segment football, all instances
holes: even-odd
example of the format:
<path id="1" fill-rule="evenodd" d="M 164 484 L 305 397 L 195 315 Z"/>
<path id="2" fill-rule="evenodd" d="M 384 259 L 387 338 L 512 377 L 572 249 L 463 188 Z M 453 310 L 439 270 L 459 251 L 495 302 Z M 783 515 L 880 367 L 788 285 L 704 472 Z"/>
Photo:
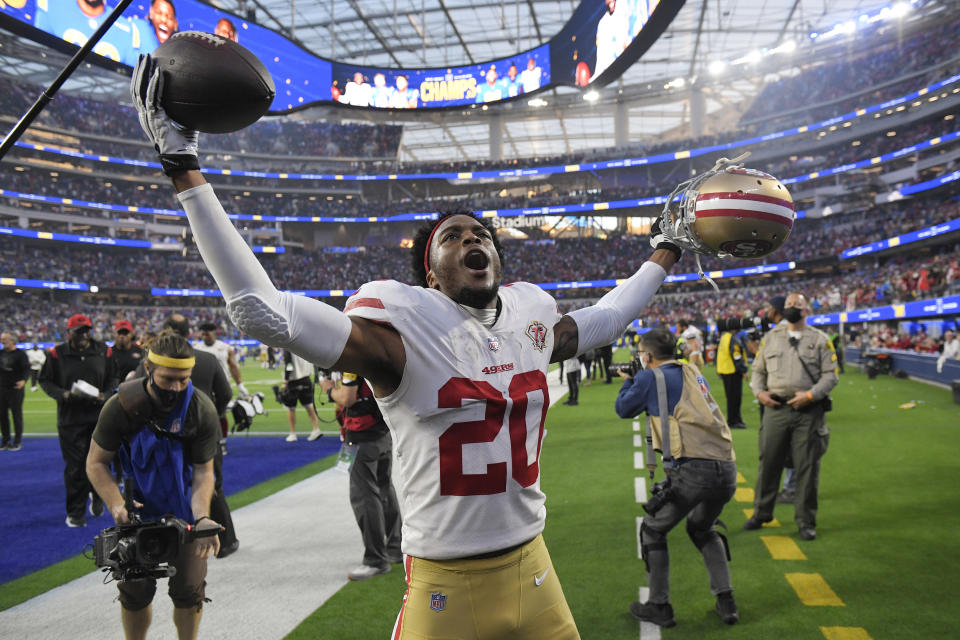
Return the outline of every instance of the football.
<path id="1" fill-rule="evenodd" d="M 228 133 L 242 129 L 256 122 L 270 107 L 276 92 L 272 77 L 261 61 L 247 49 L 229 39 L 217 35 L 195 31 L 177 32 L 156 49 L 153 55 L 164 74 L 161 104 L 169 117 L 185 127 L 208 133 Z"/>

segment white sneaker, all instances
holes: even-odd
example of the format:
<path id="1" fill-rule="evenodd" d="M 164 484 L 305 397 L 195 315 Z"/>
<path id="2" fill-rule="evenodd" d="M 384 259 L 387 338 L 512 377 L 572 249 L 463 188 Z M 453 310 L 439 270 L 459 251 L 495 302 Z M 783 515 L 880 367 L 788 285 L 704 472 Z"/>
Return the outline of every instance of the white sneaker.
<path id="1" fill-rule="evenodd" d="M 360 566 L 349 572 L 348 577 L 350 580 L 357 581 L 363 580 L 382 574 L 388 573 L 391 569 L 390 564 L 382 568 L 366 565 L 360 565 Z"/>
<path id="2" fill-rule="evenodd" d="M 307 439 L 309 441 L 314 441 L 321 437 L 321 433 L 319 429 L 316 429 L 312 430 Z"/>
<path id="3" fill-rule="evenodd" d="M 293 442 L 297 441 L 297 436 L 295 433 L 291 433 L 285 438 L 286 442 Z"/>

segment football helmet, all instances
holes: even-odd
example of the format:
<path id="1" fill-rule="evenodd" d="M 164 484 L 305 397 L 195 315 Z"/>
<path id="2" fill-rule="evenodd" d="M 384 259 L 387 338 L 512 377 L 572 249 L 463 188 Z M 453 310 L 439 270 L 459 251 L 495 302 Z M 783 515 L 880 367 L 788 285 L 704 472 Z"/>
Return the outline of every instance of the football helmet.
<path id="1" fill-rule="evenodd" d="M 664 207 L 664 231 L 669 240 L 698 254 L 721 257 L 758 258 L 768 255 L 783 245 L 791 230 L 795 220 L 793 201 L 786 187 L 775 177 L 762 171 L 746 168 L 736 163 L 744 158 L 746 154 L 732 160 L 720 159 L 712 169 L 678 186 L 670 196 Z"/>

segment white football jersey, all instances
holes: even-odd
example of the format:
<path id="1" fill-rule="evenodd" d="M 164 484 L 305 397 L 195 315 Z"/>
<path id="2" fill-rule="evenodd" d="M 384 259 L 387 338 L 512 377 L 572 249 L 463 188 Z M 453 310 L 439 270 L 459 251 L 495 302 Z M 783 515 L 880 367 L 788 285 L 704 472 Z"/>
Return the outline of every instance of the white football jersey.
<path id="1" fill-rule="evenodd" d="M 207 345 L 202 340 L 193 347 L 197 350 L 206 352 L 215 356 L 220 364 L 228 381 L 232 380 L 231 373 L 229 369 L 228 362 L 229 354 L 231 347 L 223 341 L 217 340 L 211 345 Z"/>
<path id="2" fill-rule="evenodd" d="M 695 340 L 697 344 L 697 351 L 702 351 L 704 347 L 704 343 L 702 333 L 700 329 L 692 325 L 682 332 L 681 336 L 689 343 L 691 343 Z"/>
<path id="3" fill-rule="evenodd" d="M 506 548 L 531 539 L 543 531 L 546 511 L 539 481 L 539 460 L 549 399 L 546 374 L 554 344 L 553 327 L 560 317 L 555 300 L 535 285 L 519 282 L 499 289 L 502 308 L 494 326 L 486 328 L 457 303 L 438 291 L 385 280 L 364 284 L 345 306 L 348 314 L 391 325 L 402 337 L 407 359 L 401 381 L 394 393 L 376 400 L 393 435 L 394 456 L 393 477 L 403 517 L 403 551 L 409 555 L 438 560 L 479 554 Z"/>

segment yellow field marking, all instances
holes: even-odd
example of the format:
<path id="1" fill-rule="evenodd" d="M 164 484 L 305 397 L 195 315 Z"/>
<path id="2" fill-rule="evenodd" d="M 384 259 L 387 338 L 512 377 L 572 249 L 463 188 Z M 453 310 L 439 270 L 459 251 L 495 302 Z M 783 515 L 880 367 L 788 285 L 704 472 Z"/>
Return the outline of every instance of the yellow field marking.
<path id="1" fill-rule="evenodd" d="M 827 640 L 872 640 L 871 637 L 863 627 L 829 627 L 821 626 L 820 629 Z"/>
<path id="2" fill-rule="evenodd" d="M 745 484 L 746 480 L 744 476 L 738 470 L 737 475 L 737 484 Z"/>
<path id="3" fill-rule="evenodd" d="M 774 528 L 782 526 L 776 518 L 775 518 L 768 522 L 763 524 L 763 528 Z M 749 509 L 744 509 L 744 513 L 747 519 L 751 518 L 755 510 L 751 508 Z"/>
<path id="4" fill-rule="evenodd" d="M 786 578 L 802 602 L 808 606 L 845 606 L 819 573 L 786 573 Z"/>
<path id="5" fill-rule="evenodd" d="M 747 487 L 737 487 L 734 497 L 734 501 L 742 503 L 754 503 L 754 489 Z"/>
<path id="6" fill-rule="evenodd" d="M 774 560 L 806 560 L 807 558 L 793 539 L 785 536 L 760 536 Z"/>

